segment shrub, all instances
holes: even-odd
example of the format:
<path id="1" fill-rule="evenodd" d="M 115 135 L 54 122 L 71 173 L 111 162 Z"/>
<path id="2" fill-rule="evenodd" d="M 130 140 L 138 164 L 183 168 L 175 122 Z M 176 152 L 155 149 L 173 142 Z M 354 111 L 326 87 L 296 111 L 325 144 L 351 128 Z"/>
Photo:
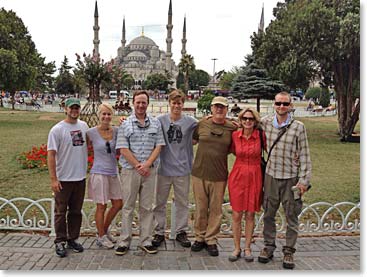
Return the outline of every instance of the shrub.
<path id="1" fill-rule="evenodd" d="M 23 169 L 30 169 L 37 168 L 41 170 L 46 170 L 47 168 L 47 145 L 43 144 L 39 147 L 33 146 L 31 150 L 27 152 L 24 152 L 20 154 L 16 157 L 17 161 L 21 164 Z"/>
<path id="2" fill-rule="evenodd" d="M 212 100 L 215 96 L 211 91 L 207 90 L 203 92 L 205 93 L 204 94 L 198 101 L 198 105 L 197 103 L 198 110 L 205 114 L 207 114 L 210 112 L 211 102 Z"/>
<path id="3" fill-rule="evenodd" d="M 323 90 L 319 87 L 310 87 L 312 88 L 308 88 L 306 92 L 305 97 L 307 100 L 311 99 L 311 98 L 315 100 L 320 98 L 322 91 Z"/>
<path id="4" fill-rule="evenodd" d="M 323 88 L 321 93 L 319 101 L 319 105 L 321 105 L 323 107 L 328 107 L 330 104 L 330 93 L 328 89 L 329 88 Z"/>

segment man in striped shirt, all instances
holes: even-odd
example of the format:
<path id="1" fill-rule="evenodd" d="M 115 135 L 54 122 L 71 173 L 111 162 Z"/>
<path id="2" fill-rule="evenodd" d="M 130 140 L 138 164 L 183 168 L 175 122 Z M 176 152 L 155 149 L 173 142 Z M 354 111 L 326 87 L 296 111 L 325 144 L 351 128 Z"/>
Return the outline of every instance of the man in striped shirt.
<path id="1" fill-rule="evenodd" d="M 274 104 L 275 114 L 265 117 L 261 121 L 262 127 L 266 134 L 268 153 L 279 133 L 286 131 L 275 145 L 270 155 L 267 165 L 264 186 L 264 227 L 263 231 L 265 247 L 261 252 L 258 258 L 259 262 L 266 263 L 273 257 L 273 253 L 276 247 L 275 241 L 276 235 L 276 229 L 275 218 L 281 202 L 282 204 L 287 222 L 286 239 L 286 243 L 283 247 L 283 268 L 293 269 L 295 265 L 293 259 L 293 255 L 296 251 L 295 247 L 298 234 L 298 217 L 302 209 L 302 201 L 300 197 L 307 191 L 310 186 L 311 170 L 311 162 L 305 125 L 301 122 L 293 119 L 290 112 L 293 107 L 291 100 L 291 96 L 286 92 L 281 92 L 276 95 Z"/>
<path id="2" fill-rule="evenodd" d="M 122 167 L 121 176 L 124 205 L 122 209 L 122 225 L 121 234 L 118 246 L 115 251 L 116 255 L 125 255 L 129 249 L 132 237 L 132 226 L 133 214 L 137 197 L 139 195 L 140 246 L 140 248 L 146 252 L 152 254 L 158 253 L 156 247 L 151 244 L 151 240 L 153 228 L 153 208 L 156 183 L 157 168 L 159 163 L 158 159 L 161 148 L 165 143 L 160 122 L 156 119 L 146 113 L 149 102 L 149 96 L 146 91 L 137 91 L 133 97 L 134 113 L 123 122 L 118 131 L 116 149 L 120 149 L 121 154 L 120 163 Z"/>

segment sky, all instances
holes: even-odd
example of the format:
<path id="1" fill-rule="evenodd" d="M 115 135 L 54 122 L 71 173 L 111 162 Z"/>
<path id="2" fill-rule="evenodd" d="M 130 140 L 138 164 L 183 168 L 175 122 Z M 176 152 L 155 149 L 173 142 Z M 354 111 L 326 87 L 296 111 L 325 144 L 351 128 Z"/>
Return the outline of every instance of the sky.
<path id="1" fill-rule="evenodd" d="M 183 20 L 186 14 L 187 34 L 186 53 L 193 56 L 197 69 L 202 69 L 212 75 L 214 70 L 214 63 L 212 59 L 216 57 L 215 66 L 215 71 L 225 70 L 229 71 L 234 66 L 242 66 L 245 55 L 252 53 L 250 36 L 257 31 L 260 20 L 262 7 L 264 3 L 265 28 L 273 18 L 272 11 L 278 1 L 272 0 L 172 0 L 173 20 L 173 42 L 172 49 L 174 61 L 178 64 L 181 56 Z M 23 21 L 33 39 L 39 53 L 46 58 L 47 62 L 55 61 L 58 69 L 65 55 L 69 60 L 69 65 L 75 65 L 75 53 L 93 53 L 93 33 L 95 0 L 64 0 L 60 1 L 50 0 L 0 0 L 0 6 L 8 10 L 13 10 Z M 117 50 L 121 43 L 123 17 L 125 17 L 127 45 L 133 38 L 141 35 L 142 26 L 144 26 L 144 35 L 154 40 L 161 50 L 166 51 L 166 44 L 165 40 L 167 35 L 166 27 L 168 15 L 169 0 L 98 0 L 100 52 L 102 59 L 109 60 L 117 56 Z"/>

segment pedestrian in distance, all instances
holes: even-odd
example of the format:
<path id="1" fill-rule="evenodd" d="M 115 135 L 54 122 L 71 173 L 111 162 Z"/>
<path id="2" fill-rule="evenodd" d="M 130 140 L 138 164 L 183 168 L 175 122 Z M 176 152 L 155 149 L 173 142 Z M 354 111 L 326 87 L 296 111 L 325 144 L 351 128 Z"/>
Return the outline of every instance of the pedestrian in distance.
<path id="1" fill-rule="evenodd" d="M 232 139 L 232 132 L 238 129 L 226 117 L 228 110 L 228 102 L 226 98 L 219 96 L 212 99 L 211 106 L 212 117 L 203 119 L 199 122 L 197 127 L 194 132 L 193 138 L 198 141 L 198 146 L 192 170 L 192 182 L 196 208 L 195 213 L 195 221 L 194 225 L 195 241 L 191 247 L 191 251 L 200 251 L 206 248 L 210 256 L 218 256 L 219 252 L 217 246 L 217 236 L 220 231 L 220 227 L 222 218 L 222 204 L 228 176 L 228 167 L 227 163 Z"/>
<path id="2" fill-rule="evenodd" d="M 158 170 L 158 174 L 157 189 L 155 194 L 156 198 L 156 202 L 154 210 L 154 216 L 156 223 L 155 233 L 152 244 L 158 248 L 165 239 L 164 233 L 166 229 L 166 206 L 171 187 L 174 189 L 174 197 L 176 225 L 171 227 L 175 228 L 176 240 L 184 247 L 191 247 L 191 242 L 187 237 L 189 210 L 189 202 L 190 178 L 193 160 L 193 133 L 197 125 L 197 120 L 190 116 L 182 114 L 185 100 L 185 94 L 178 90 L 174 90 L 169 94 L 168 98 L 170 110 L 169 114 L 158 116 L 158 119 L 161 123 L 166 146 L 162 148 L 160 155 L 160 166 Z"/>
<path id="3" fill-rule="evenodd" d="M 151 244 L 153 225 L 153 208 L 155 197 L 155 193 L 157 170 L 161 148 L 165 144 L 161 126 L 159 120 L 147 114 L 147 110 L 149 102 L 149 94 L 145 91 L 138 91 L 134 93 L 133 100 L 134 110 L 133 114 L 126 119 L 119 128 L 117 140 L 116 149 L 120 149 L 121 153 L 120 157 L 122 189 L 123 193 L 122 224 L 121 233 L 118 245 L 115 251 L 116 255 L 125 255 L 129 249 L 132 238 L 132 228 L 133 214 L 137 197 L 139 197 L 140 248 L 151 255 L 157 253 L 157 248 Z"/>
<path id="4" fill-rule="evenodd" d="M 56 253 L 59 257 L 63 257 L 67 256 L 66 246 L 76 252 L 83 252 L 83 246 L 77 240 L 80 234 L 80 230 L 82 219 L 81 211 L 84 199 L 87 168 L 87 152 L 86 133 L 88 129 L 88 125 L 83 121 L 79 120 L 80 111 L 81 107 L 79 99 L 74 98 L 70 98 L 65 101 L 65 109 L 66 118 L 62 121 L 53 126 L 49 133 L 47 146 L 48 150 L 48 168 L 51 181 L 51 187 L 55 201 L 55 212 L 54 221 L 56 236 L 54 241 Z"/>
<path id="5" fill-rule="evenodd" d="M 293 118 L 290 112 L 293 108 L 292 101 L 290 94 L 286 92 L 281 92 L 276 95 L 274 104 L 275 114 L 265 117 L 261 120 L 261 124 L 266 136 L 269 159 L 268 159 L 264 184 L 264 198 L 263 202 L 264 214 L 264 224 L 263 233 L 265 246 L 260 253 L 258 261 L 262 263 L 267 263 L 273 258 L 273 254 L 276 247 L 276 227 L 275 218 L 281 202 L 284 210 L 287 223 L 286 234 L 286 242 L 282 249 L 283 255 L 283 267 L 287 269 L 293 269 L 295 266 L 293 255 L 296 251 L 295 247 L 298 235 L 298 217 L 302 210 L 302 195 L 310 188 L 311 170 L 311 162 L 308 142 L 307 138 L 306 129 L 303 123 Z"/>
<path id="6" fill-rule="evenodd" d="M 120 153 L 116 149 L 116 143 L 118 128 L 111 125 L 113 110 L 111 105 L 102 103 L 99 107 L 97 113 L 99 123 L 96 127 L 92 128 L 87 131 L 87 143 L 93 147 L 93 152 L 94 156 L 93 165 L 90 171 L 90 176 L 88 182 L 88 198 L 93 200 L 96 205 L 95 219 L 98 234 L 96 244 L 100 247 L 109 249 L 114 248 L 114 244 L 116 240 L 109 231 L 110 224 L 122 207 L 122 193 L 116 156 Z M 106 215 L 107 204 L 110 200 L 112 205 Z"/>
<path id="7" fill-rule="evenodd" d="M 251 108 L 246 108 L 239 113 L 238 118 L 241 128 L 237 131 L 233 132 L 232 137 L 232 141 L 231 152 L 235 154 L 236 158 L 228 180 L 228 184 L 229 196 L 232 209 L 232 221 L 233 239 L 235 248 L 233 252 L 229 257 L 229 261 L 237 261 L 241 256 L 241 249 L 240 245 L 241 235 L 241 226 L 243 215 L 245 215 L 245 239 L 244 258 L 248 263 L 254 260 L 251 249 L 251 244 L 255 223 L 255 213 L 260 211 L 262 198 L 262 183 L 263 178 L 261 168 L 261 157 L 262 149 L 260 136 L 263 135 L 262 140 L 265 144 L 265 137 L 264 133 L 258 129 L 260 122 L 260 117 L 257 111 Z"/>

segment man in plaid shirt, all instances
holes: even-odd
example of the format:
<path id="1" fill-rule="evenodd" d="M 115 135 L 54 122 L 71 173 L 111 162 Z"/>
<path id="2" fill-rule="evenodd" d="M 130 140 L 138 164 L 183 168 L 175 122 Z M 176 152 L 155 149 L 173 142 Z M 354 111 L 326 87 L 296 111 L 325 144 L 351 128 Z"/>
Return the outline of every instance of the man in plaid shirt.
<path id="1" fill-rule="evenodd" d="M 258 262 L 267 263 L 272 259 L 275 248 L 276 228 L 275 219 L 277 211 L 281 202 L 285 213 L 287 222 L 286 239 L 286 243 L 283 247 L 283 268 L 294 269 L 293 253 L 296 251 L 295 247 L 298 234 L 298 217 L 302 210 L 302 201 L 300 196 L 310 188 L 311 168 L 311 162 L 305 125 L 301 122 L 293 119 L 290 112 L 293 107 L 291 100 L 291 96 L 286 92 L 281 92 L 276 95 L 274 104 L 275 114 L 262 118 L 261 123 L 266 135 L 268 152 L 281 131 L 286 127 L 286 131 L 275 145 L 268 160 L 264 184 L 264 199 L 263 203 L 264 213 L 264 226 L 263 233 L 265 246 L 258 258 Z"/>

